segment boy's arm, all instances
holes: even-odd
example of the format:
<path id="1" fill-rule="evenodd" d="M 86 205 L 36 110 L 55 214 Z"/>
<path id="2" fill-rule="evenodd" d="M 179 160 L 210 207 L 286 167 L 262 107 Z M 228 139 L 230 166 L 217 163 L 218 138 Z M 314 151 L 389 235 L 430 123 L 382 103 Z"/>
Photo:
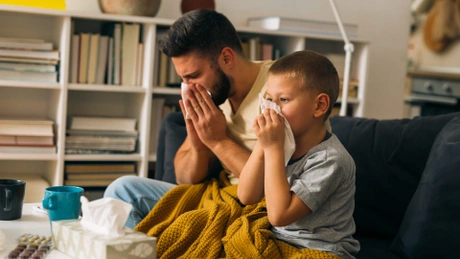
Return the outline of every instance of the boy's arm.
<path id="1" fill-rule="evenodd" d="M 253 151 L 250 156 L 239 177 L 238 192 L 238 197 L 241 202 L 246 205 L 253 204 L 259 202 L 263 198 L 264 194 L 264 175 L 263 170 L 264 162 L 263 151 L 258 142 L 257 142 Z"/>
<path id="2" fill-rule="evenodd" d="M 267 206 L 268 219 L 273 226 L 286 226 L 298 220 L 311 212 L 310 208 L 294 193 L 290 191 L 290 186 L 287 180 L 286 171 L 284 164 L 284 151 L 281 149 L 272 149 L 264 151 L 265 157 L 264 167 L 265 173 L 265 194 Z"/>

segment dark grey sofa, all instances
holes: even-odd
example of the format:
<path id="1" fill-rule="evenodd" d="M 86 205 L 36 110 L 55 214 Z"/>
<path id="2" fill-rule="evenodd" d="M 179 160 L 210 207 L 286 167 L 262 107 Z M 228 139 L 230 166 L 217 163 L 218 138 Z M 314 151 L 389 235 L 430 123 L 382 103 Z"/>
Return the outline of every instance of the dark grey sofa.
<path id="1" fill-rule="evenodd" d="M 460 112 L 443 115 L 420 117 L 412 119 L 381 120 L 335 116 L 331 120 L 332 129 L 355 160 L 357 170 L 356 185 L 356 203 L 354 217 L 357 227 L 355 237 L 361 242 L 361 251 L 356 258 L 459 258 L 455 249 L 460 243 Z M 168 115 L 162 122 L 158 150 L 155 178 L 175 183 L 173 160 L 176 151 L 186 136 L 185 126 L 181 112 Z M 217 162 L 213 169 L 214 174 L 220 171 L 220 166 Z"/>

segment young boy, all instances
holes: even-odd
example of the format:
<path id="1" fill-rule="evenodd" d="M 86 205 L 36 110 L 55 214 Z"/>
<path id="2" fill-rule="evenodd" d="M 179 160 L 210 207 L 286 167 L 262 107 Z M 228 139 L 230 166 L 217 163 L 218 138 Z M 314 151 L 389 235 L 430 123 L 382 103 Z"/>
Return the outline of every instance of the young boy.
<path id="1" fill-rule="evenodd" d="M 326 130 L 326 121 L 338 96 L 339 88 L 339 78 L 333 65 L 326 57 L 311 51 L 299 51 L 278 59 L 270 68 L 268 74 L 266 99 L 278 105 L 284 118 L 271 109 L 267 109 L 254 120 L 253 127 L 257 136 L 257 143 L 240 176 L 238 190 L 238 197 L 243 204 L 253 204 L 259 202 L 265 195 L 268 218 L 273 226 L 272 230 L 276 238 L 301 248 L 308 248 L 330 252 L 345 258 L 353 258 L 360 248 L 360 243 L 351 236 L 355 233 L 355 224 L 353 219 L 355 184 L 355 162 L 334 134 Z M 284 119 L 290 124 L 295 141 L 295 151 L 285 167 L 284 148 L 285 128 Z"/>

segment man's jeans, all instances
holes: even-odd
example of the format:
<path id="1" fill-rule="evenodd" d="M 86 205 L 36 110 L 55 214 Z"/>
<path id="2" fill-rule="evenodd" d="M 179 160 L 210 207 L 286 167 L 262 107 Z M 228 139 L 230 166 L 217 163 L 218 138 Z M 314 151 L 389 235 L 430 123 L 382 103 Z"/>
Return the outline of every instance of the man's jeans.
<path id="1" fill-rule="evenodd" d="M 144 219 L 151 210 L 165 193 L 177 185 L 165 182 L 147 178 L 143 178 L 135 176 L 124 176 L 117 179 L 108 186 L 104 194 L 104 198 L 109 197 L 121 200 L 131 204 L 133 206 L 131 212 L 125 225 L 126 227 L 133 228 Z"/>

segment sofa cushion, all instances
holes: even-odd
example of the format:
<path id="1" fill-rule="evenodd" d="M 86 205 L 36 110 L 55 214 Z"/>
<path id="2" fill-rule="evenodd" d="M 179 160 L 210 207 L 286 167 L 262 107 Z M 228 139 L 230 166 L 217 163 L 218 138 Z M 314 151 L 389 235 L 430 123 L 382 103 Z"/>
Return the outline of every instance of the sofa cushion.
<path id="1" fill-rule="evenodd" d="M 391 250 L 409 258 L 449 258 L 458 247 L 460 236 L 460 194 L 459 190 L 460 186 L 460 116 L 451 120 L 442 130 L 437 137 L 430 152 L 428 160 L 417 189 L 408 207 L 399 231 L 398 235 L 393 242 Z"/>
<path id="2" fill-rule="evenodd" d="M 337 136 L 356 162 L 356 186 L 354 219 L 357 227 L 357 233 L 363 236 L 379 236 L 383 238 L 394 238 L 397 234 L 407 207 L 417 187 L 428 156 L 434 140 L 445 124 L 460 113 L 452 113 L 454 114 L 421 117 L 410 119 L 380 120 L 334 116 L 331 120 L 332 130 Z"/>

